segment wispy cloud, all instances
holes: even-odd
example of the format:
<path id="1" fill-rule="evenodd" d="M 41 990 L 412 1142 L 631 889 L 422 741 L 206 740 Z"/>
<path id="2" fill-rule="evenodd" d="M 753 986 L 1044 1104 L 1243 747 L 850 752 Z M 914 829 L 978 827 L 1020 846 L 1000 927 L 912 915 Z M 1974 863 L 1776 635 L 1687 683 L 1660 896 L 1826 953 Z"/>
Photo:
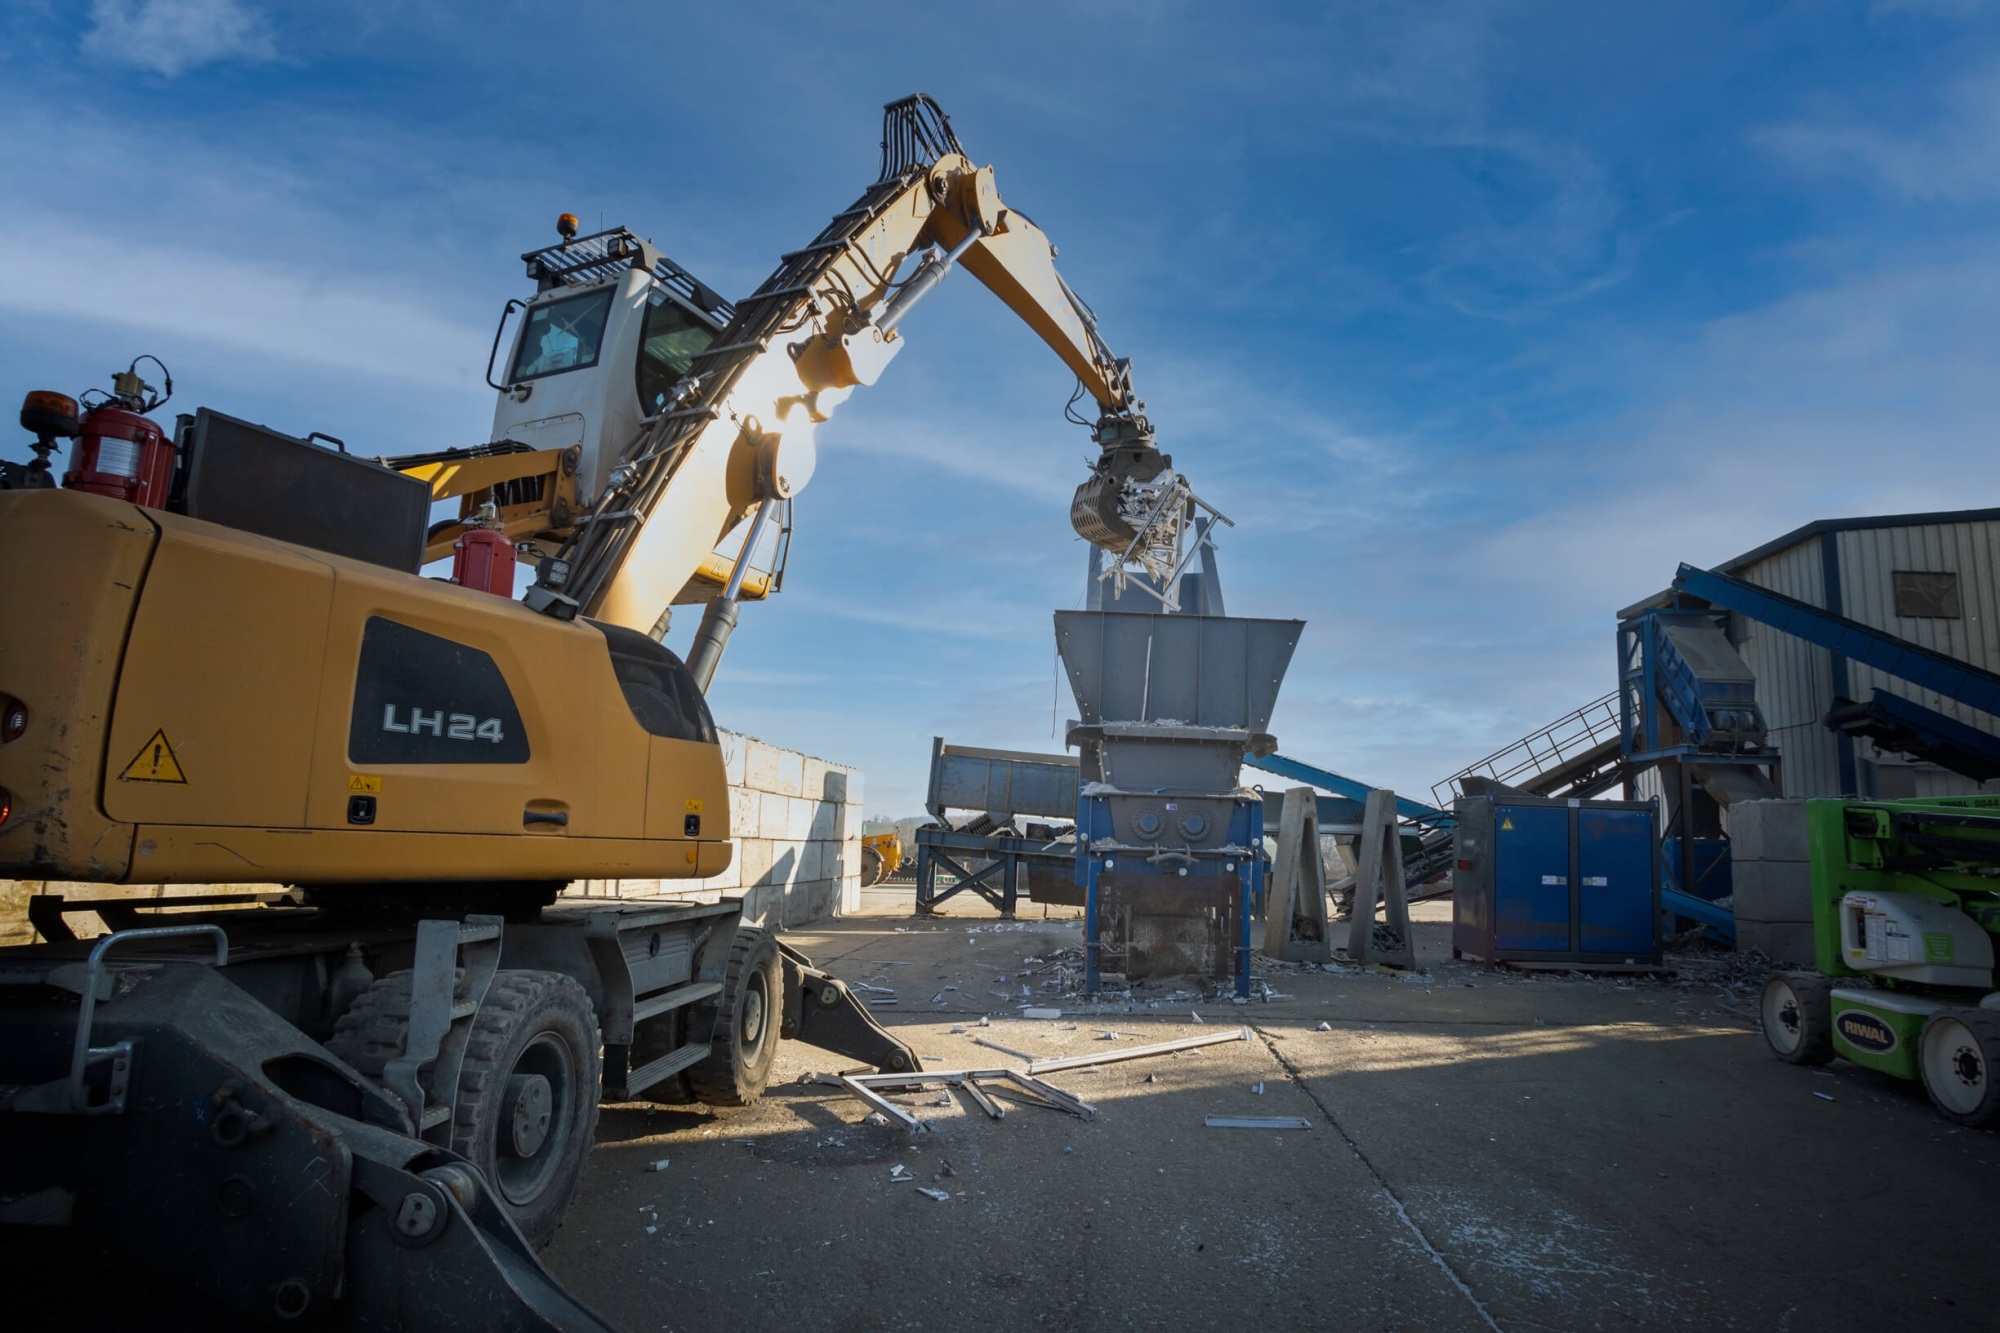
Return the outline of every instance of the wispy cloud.
<path id="1" fill-rule="evenodd" d="M 1799 121 L 1759 130 L 1756 142 L 1798 170 L 1819 175 L 1851 178 L 1914 202 L 1985 201 L 2000 193 L 2000 65 L 1989 65 L 1950 86 L 1934 119 L 1919 127 L 1899 130 L 1850 115 Z"/>
<path id="2" fill-rule="evenodd" d="M 170 79 L 192 68 L 225 61 L 265 62 L 277 59 L 277 50 L 267 23 L 240 0 L 91 0 L 91 25 L 81 41 L 85 53 L 101 60 L 148 70 Z"/>
<path id="3" fill-rule="evenodd" d="M 10 223 L 0 225 L 0 249 L 38 255 L 38 263 L 20 267 L 0 290 L 0 308 L 50 319 L 99 323 L 194 340 L 318 368 L 454 389 L 476 380 L 487 331 L 450 321 L 391 286 L 331 274 L 315 275 L 292 265 L 172 247 L 146 246 L 81 230 L 49 235 Z"/>

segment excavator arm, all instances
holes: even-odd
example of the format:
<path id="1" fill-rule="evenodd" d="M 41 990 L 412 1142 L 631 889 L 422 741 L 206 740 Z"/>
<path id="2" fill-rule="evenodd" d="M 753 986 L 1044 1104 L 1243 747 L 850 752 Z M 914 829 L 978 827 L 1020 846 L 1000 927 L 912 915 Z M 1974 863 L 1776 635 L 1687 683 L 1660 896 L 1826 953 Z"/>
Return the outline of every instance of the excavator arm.
<path id="1" fill-rule="evenodd" d="M 649 631 L 730 532 L 750 522 L 721 594 L 711 600 L 689 664 L 705 688 L 733 622 L 751 552 L 775 511 L 809 482 L 815 466 L 814 431 L 855 388 L 874 383 L 904 344 L 899 325 L 914 305 L 960 263 L 1038 333 L 1075 374 L 1100 411 L 1093 429 L 1101 454 L 1072 507 L 1073 523 L 1085 538 L 1132 561 L 1177 534 L 1192 497 L 1158 449 L 1131 382 L 1130 363 L 1112 356 L 1087 309 L 1054 267 L 1054 248 L 1033 221 L 1002 204 L 992 169 L 971 162 L 933 101 L 919 94 L 886 107 L 882 170 L 876 182 L 734 309 L 734 316 L 627 447 L 556 557 L 544 561 L 527 602 L 554 615 L 582 614 Z"/>

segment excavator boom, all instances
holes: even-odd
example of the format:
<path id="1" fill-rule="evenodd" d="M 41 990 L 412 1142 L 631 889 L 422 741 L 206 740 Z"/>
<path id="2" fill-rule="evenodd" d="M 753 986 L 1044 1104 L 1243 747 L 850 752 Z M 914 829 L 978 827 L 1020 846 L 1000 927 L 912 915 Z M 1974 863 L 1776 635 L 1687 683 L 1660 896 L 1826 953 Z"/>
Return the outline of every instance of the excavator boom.
<path id="1" fill-rule="evenodd" d="M 1029 218 L 1003 205 L 992 168 L 973 164 L 932 99 L 919 95 L 888 105 L 879 178 L 802 249 L 790 253 L 688 365 L 686 373 L 605 473 L 606 485 L 581 513 L 567 542 L 542 567 L 528 604 L 561 617 L 580 614 L 651 632 L 694 580 L 723 578 L 688 661 L 705 688 L 734 619 L 753 550 L 766 524 L 811 478 L 816 462 L 814 431 L 855 388 L 873 384 L 903 345 L 902 321 L 918 301 L 960 263 L 1037 333 L 1072 371 L 1100 411 L 1092 429 L 1101 454 L 1073 507 L 1073 522 L 1087 540 L 1137 562 L 1142 532 L 1174 545 L 1187 503 L 1170 486 L 1171 459 L 1157 451 L 1126 360 L 1113 357 L 1088 310 L 1057 272 L 1050 240 Z M 718 571 L 715 547 L 751 519 L 739 552 Z"/>

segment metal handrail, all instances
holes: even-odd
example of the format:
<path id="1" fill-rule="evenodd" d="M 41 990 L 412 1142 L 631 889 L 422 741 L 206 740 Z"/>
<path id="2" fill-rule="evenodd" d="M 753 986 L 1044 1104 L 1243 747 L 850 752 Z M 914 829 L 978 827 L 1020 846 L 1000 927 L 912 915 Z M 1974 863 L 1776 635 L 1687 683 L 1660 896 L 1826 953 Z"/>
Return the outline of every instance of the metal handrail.
<path id="1" fill-rule="evenodd" d="M 1523 775 L 1542 774 L 1617 735 L 1619 724 L 1616 689 L 1449 776 L 1431 788 L 1435 804 L 1447 808 L 1458 793 L 1458 785 L 1465 776 L 1481 775 L 1506 784 Z M 1538 753 L 1537 742 L 1545 747 Z"/>
<path id="2" fill-rule="evenodd" d="M 211 924 L 134 929 L 111 933 L 97 943 L 88 955 L 83 982 L 83 991 L 68 1080 L 70 1110 L 79 1114 L 115 1114 L 124 1110 L 124 1070 L 115 1066 L 112 1087 L 105 1103 L 94 1105 L 87 1102 L 85 1081 L 91 1058 L 111 1058 L 116 1066 L 130 1064 L 131 1042 L 122 1042 L 113 1047 L 92 1048 L 95 1010 L 104 958 L 116 947 L 135 942 L 202 935 L 214 936 L 216 967 L 227 963 L 228 941 L 223 929 Z"/>

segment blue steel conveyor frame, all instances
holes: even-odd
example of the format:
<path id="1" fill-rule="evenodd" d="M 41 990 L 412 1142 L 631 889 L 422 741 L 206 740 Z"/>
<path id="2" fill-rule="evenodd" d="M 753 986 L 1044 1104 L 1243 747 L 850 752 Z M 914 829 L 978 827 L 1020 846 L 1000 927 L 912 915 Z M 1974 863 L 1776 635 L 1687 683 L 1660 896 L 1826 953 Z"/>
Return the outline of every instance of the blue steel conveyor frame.
<path id="1" fill-rule="evenodd" d="M 1716 572 L 1681 564 L 1674 579 L 1674 588 L 1881 671 L 1990 714 L 2000 715 L 2000 675 L 1820 608 Z"/>

